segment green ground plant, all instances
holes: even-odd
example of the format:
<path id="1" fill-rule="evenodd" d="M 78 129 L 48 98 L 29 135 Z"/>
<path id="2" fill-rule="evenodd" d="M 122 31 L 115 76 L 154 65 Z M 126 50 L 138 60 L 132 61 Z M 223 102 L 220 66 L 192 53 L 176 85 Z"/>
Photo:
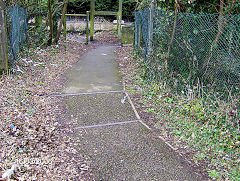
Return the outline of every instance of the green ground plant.
<path id="1" fill-rule="evenodd" d="M 197 164 L 203 162 L 208 164 L 207 172 L 212 179 L 226 180 L 240 180 L 240 138 L 239 127 L 240 113 L 239 109 L 240 103 L 238 97 L 230 97 L 227 99 L 221 99 L 217 92 L 212 90 L 204 90 L 203 86 L 198 85 L 194 87 L 189 86 L 180 93 L 175 91 L 174 86 L 179 86 L 180 81 L 183 88 L 185 80 L 173 80 L 169 81 L 166 79 L 155 81 L 147 76 L 148 68 L 146 63 L 136 56 L 137 52 L 134 56 L 137 72 L 135 76 L 138 84 L 143 90 L 144 100 L 140 102 L 147 105 L 150 100 L 152 107 L 147 109 L 147 113 L 153 113 L 157 115 L 158 121 L 155 126 L 158 127 L 159 123 L 163 124 L 168 129 L 170 134 L 187 144 L 187 148 L 195 153 L 192 160 Z M 174 81 L 179 83 L 177 85 Z"/>

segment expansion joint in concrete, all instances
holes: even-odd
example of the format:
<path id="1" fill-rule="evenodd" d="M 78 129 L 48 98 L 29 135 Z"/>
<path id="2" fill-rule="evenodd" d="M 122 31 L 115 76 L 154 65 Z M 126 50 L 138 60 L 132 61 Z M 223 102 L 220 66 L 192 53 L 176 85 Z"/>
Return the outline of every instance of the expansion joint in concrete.
<path id="1" fill-rule="evenodd" d="M 62 94 L 53 94 L 49 96 L 57 97 L 61 97 L 74 96 L 89 95 L 105 94 L 112 93 L 124 93 L 124 90 L 121 90 L 117 91 L 110 91 L 96 92 L 90 92 L 80 93 L 76 93 Z"/>
<path id="2" fill-rule="evenodd" d="M 102 127 L 113 126 L 127 124 L 139 122 L 142 120 L 133 120 L 131 121 L 117 122 L 112 123 L 100 124 L 87 126 L 83 126 L 75 128 L 76 129 L 82 129 L 93 128 Z"/>

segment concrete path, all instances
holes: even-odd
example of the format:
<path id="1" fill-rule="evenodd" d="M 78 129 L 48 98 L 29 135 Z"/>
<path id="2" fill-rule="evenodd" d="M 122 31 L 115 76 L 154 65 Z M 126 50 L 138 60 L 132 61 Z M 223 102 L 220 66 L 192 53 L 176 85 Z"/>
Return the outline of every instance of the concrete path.
<path id="1" fill-rule="evenodd" d="M 62 95 L 61 95 L 66 107 L 66 122 L 72 131 L 72 136 L 76 143 L 81 154 L 88 156 L 92 161 L 94 180 L 204 180 L 201 176 L 195 173 L 193 168 L 182 158 L 177 154 L 162 141 L 150 130 L 143 125 L 134 112 L 122 88 L 118 71 L 118 67 L 113 52 L 116 47 L 112 46 L 101 46 L 88 52 L 72 69 L 67 75 L 68 81 Z"/>
<path id="2" fill-rule="evenodd" d="M 66 76 L 68 79 L 67 85 L 63 91 L 63 93 L 71 93 L 86 92 L 107 91 L 118 90 L 122 90 L 122 86 L 121 81 L 119 74 L 119 70 L 117 64 L 114 60 L 114 49 L 117 47 L 111 46 L 102 46 L 88 52 L 72 69 Z"/>

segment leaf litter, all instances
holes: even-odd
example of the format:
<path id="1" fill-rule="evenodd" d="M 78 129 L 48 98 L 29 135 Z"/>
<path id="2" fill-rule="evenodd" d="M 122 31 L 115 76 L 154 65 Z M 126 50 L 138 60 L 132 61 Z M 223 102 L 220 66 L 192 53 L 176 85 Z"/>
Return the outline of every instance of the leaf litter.
<path id="1" fill-rule="evenodd" d="M 62 75 L 75 63 L 76 63 L 81 55 L 93 46 L 84 44 L 76 41 L 61 41 L 58 46 L 52 46 L 45 49 L 40 48 L 28 50 L 18 61 L 14 63 L 14 73 L 8 73 L 1 76 L 0 81 L 0 141 L 1 145 L 0 154 L 0 180 L 8 179 L 13 180 L 81 180 L 85 178 L 90 177 L 89 164 L 85 158 L 76 150 L 76 145 L 71 137 L 65 133 L 60 129 L 61 125 L 59 121 L 62 111 L 59 105 L 59 100 L 55 97 L 48 96 L 55 93 L 63 87 L 65 81 Z"/>

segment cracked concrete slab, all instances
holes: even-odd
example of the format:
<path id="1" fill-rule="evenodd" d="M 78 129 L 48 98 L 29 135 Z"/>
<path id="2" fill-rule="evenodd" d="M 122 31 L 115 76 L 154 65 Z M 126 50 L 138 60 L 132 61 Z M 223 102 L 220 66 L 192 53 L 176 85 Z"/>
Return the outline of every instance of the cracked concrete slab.
<path id="1" fill-rule="evenodd" d="M 63 98 L 63 102 L 65 103 L 66 107 L 66 115 L 67 119 L 70 119 L 72 123 L 76 124 L 76 127 L 85 126 L 95 125 L 100 124 L 118 122 L 135 120 L 137 119 L 134 112 L 131 107 L 131 106 L 126 98 L 124 93 L 110 93 L 106 94 L 87 95 L 75 96 L 68 96 Z M 124 104 L 121 102 L 125 99 Z"/>
<path id="2" fill-rule="evenodd" d="M 87 155 L 92 161 L 92 163 L 95 180 L 168 180 L 202 180 L 201 176 L 197 175 L 191 167 L 179 156 L 163 142 L 153 135 L 153 133 L 147 129 L 141 124 L 137 122 L 132 124 L 120 125 L 112 127 L 102 127 L 79 130 L 79 132 L 75 133 L 79 138 L 80 146 L 79 150 L 82 154 Z"/>

